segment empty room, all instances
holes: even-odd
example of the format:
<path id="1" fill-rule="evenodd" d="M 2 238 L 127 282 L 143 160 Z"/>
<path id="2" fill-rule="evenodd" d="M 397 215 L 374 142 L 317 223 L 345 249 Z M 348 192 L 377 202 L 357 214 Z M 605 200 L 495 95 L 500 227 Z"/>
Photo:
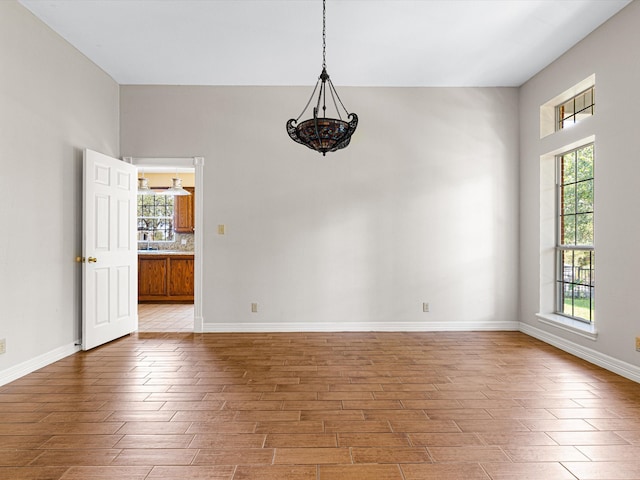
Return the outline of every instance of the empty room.
<path id="1" fill-rule="evenodd" d="M 119 0 L 2 0 L 0 8 L 0 270 L 0 478 L 15 480 L 155 480 L 192 479 L 399 480 L 451 479 L 640 480 L 640 319 L 635 310 L 640 259 L 638 126 L 630 119 L 640 108 L 640 2 L 636 0 Z"/>

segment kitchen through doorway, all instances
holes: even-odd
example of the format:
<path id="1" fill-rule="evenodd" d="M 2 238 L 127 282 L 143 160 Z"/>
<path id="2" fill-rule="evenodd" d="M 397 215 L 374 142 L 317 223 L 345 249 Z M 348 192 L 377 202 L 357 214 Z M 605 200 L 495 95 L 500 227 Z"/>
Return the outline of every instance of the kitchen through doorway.
<path id="1" fill-rule="evenodd" d="M 138 166 L 139 191 L 137 201 L 138 281 L 138 332 L 202 332 L 201 286 L 202 268 L 201 262 L 202 188 L 202 170 L 204 161 L 201 157 L 179 158 L 141 158 L 125 157 L 125 161 Z"/>

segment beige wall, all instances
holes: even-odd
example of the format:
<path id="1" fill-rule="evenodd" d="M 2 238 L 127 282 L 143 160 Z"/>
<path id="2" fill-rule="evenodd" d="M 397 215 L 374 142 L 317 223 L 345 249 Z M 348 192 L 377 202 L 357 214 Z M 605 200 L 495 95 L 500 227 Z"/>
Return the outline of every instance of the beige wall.
<path id="1" fill-rule="evenodd" d="M 75 256 L 81 253 L 82 150 L 86 147 L 114 156 L 119 156 L 119 87 L 111 78 L 16 2 L 0 1 L 0 217 L 3 229 L 0 239 L 0 338 L 6 338 L 7 353 L 0 356 L 0 382 L 75 351 L 74 343 L 80 338 L 81 280 L 80 265 L 75 263 Z"/>
<path id="2" fill-rule="evenodd" d="M 511 88 L 339 88 L 342 100 L 360 116 L 360 123 L 348 149 L 323 156 L 289 140 L 284 124 L 304 106 L 312 87 L 222 87 L 122 86 L 121 91 L 122 155 L 137 157 L 204 157 L 204 330 L 235 329 L 432 329 L 517 328 L 517 270 L 518 90 Z M 226 224 L 226 235 L 217 235 L 218 224 Z M 422 302 L 430 302 L 431 313 L 422 313 Z M 250 313 L 251 302 L 259 303 L 259 313 Z"/>

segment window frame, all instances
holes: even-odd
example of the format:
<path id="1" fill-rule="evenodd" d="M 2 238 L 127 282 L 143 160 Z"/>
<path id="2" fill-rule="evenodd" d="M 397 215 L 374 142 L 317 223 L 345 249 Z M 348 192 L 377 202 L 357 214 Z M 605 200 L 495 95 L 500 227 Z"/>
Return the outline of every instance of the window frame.
<path id="1" fill-rule="evenodd" d="M 556 220 L 555 237 L 555 295 L 554 304 L 555 314 L 592 325 L 595 321 L 595 248 L 593 239 L 595 202 L 595 142 L 591 141 L 560 153 L 555 156 L 556 181 L 555 189 L 556 205 L 555 216 Z M 567 156 L 589 147 L 592 147 L 591 166 L 591 176 L 579 179 L 578 169 L 575 170 L 575 180 L 563 183 L 562 161 Z M 592 232 L 591 243 L 578 243 L 577 226 L 574 232 L 573 243 L 561 243 L 564 230 L 564 218 L 570 215 L 577 219 L 578 215 L 591 214 L 591 228 Z M 573 291 L 576 286 L 580 288 L 587 287 L 589 292 L 589 318 L 565 314 L 565 302 L 566 296 L 564 292 L 567 287 Z M 576 269 L 575 257 L 572 261 L 571 281 L 567 281 L 567 275 L 563 255 L 567 252 L 589 252 L 589 268 L 588 283 L 581 283 L 579 274 L 576 282 L 575 267 Z M 588 181 L 592 182 L 591 211 L 579 211 L 577 188 L 578 184 Z M 570 214 L 565 214 L 563 188 L 569 185 L 576 185 L 575 202 L 575 211 Z M 575 297 L 572 293 L 572 312 L 575 313 Z M 576 168 L 578 161 L 576 156 Z"/>

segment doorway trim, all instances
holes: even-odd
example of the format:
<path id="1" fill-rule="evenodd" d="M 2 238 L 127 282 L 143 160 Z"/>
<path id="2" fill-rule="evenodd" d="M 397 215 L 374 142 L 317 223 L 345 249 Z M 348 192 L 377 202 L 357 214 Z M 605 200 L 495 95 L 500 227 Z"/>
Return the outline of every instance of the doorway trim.
<path id="1" fill-rule="evenodd" d="M 123 161 L 134 165 L 138 167 L 194 168 L 195 189 L 197 193 L 195 197 L 195 218 L 194 241 L 194 322 L 193 329 L 194 333 L 202 333 L 204 329 L 203 308 L 202 310 L 203 293 L 202 285 L 203 275 L 203 233 L 204 229 L 203 200 L 204 183 L 203 179 L 204 157 L 123 157 Z"/>

